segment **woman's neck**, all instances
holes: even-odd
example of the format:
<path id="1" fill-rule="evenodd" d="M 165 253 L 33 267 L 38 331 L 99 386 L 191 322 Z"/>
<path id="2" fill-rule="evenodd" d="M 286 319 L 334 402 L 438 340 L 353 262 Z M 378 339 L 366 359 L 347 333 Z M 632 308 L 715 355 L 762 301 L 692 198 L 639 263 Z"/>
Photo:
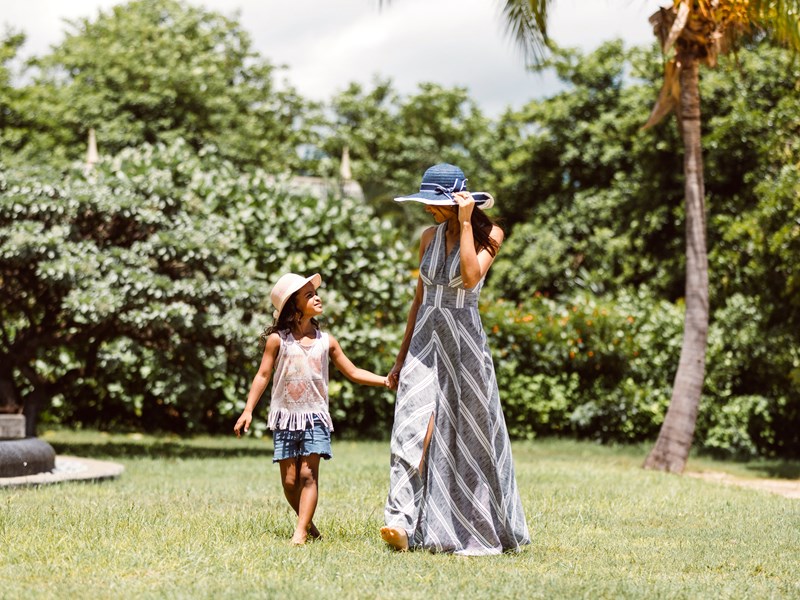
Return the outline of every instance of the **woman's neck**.
<path id="1" fill-rule="evenodd" d="M 446 232 L 448 236 L 453 237 L 458 237 L 461 231 L 461 227 L 457 215 L 446 220 L 447 226 Z"/>

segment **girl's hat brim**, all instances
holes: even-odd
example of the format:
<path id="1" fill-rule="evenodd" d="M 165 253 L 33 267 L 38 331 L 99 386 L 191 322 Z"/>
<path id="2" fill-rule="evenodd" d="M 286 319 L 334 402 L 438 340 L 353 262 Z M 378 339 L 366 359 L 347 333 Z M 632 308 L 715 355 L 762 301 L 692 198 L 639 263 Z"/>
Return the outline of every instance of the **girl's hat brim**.
<path id="1" fill-rule="evenodd" d="M 272 302 L 275 307 L 273 314 L 274 319 L 278 319 L 287 300 L 296 292 L 304 287 L 307 283 L 311 282 L 316 290 L 322 283 L 321 277 L 318 273 L 309 277 L 305 277 L 292 273 L 288 273 L 281 277 L 272 289 L 270 296 Z"/>

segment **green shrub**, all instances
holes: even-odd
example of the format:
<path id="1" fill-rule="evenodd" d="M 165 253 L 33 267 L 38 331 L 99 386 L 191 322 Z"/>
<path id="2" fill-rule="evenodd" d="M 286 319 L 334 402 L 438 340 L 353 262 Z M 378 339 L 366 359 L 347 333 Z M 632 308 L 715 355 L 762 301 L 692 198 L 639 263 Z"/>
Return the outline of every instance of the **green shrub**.
<path id="1" fill-rule="evenodd" d="M 615 298 L 599 298 L 586 292 L 567 300 L 552 300 L 539 293 L 519 305 L 502 300 L 484 307 L 484 321 L 496 359 L 501 398 L 512 435 L 529 438 L 536 435 L 571 434 L 606 441 L 639 441 L 653 437 L 657 432 L 669 401 L 669 388 L 678 356 L 682 318 L 678 308 L 668 303 L 652 301 L 643 290 L 638 293 L 622 292 Z"/>
<path id="2" fill-rule="evenodd" d="M 3 336 L 0 340 L 0 382 L 4 391 L 12 390 L 11 404 L 45 410 L 48 420 L 91 426 L 191 432 L 230 432 L 261 358 L 259 334 L 272 320 L 268 289 L 283 272 L 321 273 L 325 282 L 325 327 L 336 335 L 356 365 L 385 373 L 393 363 L 410 298 L 410 253 L 389 224 L 375 218 L 369 208 L 359 201 L 332 195 L 321 198 L 292 192 L 285 184 L 261 171 L 240 171 L 208 149 L 198 154 L 181 141 L 169 146 L 147 146 L 123 151 L 113 159 L 101 162 L 88 180 L 77 170 L 65 178 L 39 170 L 0 169 L 0 312 Z M 345 429 L 384 433 L 393 413 L 384 389 L 357 387 L 334 376 L 332 404 Z"/>

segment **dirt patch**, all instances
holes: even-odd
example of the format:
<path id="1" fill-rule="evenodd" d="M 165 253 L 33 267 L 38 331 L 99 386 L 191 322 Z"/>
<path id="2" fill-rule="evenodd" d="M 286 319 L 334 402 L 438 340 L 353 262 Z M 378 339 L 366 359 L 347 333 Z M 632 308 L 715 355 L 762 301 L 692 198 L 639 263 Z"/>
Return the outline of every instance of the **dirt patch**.
<path id="1" fill-rule="evenodd" d="M 788 498 L 796 499 L 800 499 L 800 480 L 755 479 L 745 478 L 740 478 L 726 473 L 715 471 L 695 471 L 683 473 L 687 476 L 728 485 L 732 485 L 765 491 L 781 495 Z"/>

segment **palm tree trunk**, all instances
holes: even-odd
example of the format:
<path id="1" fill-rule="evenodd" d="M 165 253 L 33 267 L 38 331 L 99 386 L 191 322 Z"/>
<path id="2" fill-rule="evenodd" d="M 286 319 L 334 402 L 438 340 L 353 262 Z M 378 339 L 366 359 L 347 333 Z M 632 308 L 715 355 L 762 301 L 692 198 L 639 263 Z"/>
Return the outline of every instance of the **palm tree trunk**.
<path id="1" fill-rule="evenodd" d="M 681 61 L 679 122 L 684 143 L 685 204 L 686 218 L 686 279 L 684 336 L 671 401 L 656 443 L 644 464 L 644 468 L 680 473 L 684 470 L 692 443 L 699 403 L 703 385 L 709 314 L 708 289 L 708 265 L 707 258 L 703 168 L 701 142 L 701 123 L 698 63 L 693 57 L 678 57 Z"/>

